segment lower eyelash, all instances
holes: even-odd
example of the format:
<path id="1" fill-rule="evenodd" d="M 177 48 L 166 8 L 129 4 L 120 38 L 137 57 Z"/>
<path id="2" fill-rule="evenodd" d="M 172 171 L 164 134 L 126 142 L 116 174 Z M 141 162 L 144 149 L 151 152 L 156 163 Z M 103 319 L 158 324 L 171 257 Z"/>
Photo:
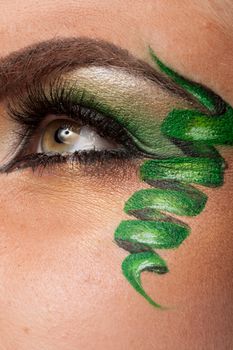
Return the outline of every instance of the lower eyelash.
<path id="1" fill-rule="evenodd" d="M 61 164 L 67 163 L 72 166 L 76 164 L 85 165 L 90 165 L 97 164 L 102 165 L 115 159 L 124 160 L 131 160 L 136 158 L 140 159 L 144 156 L 139 152 L 123 149 L 119 149 L 117 150 L 101 150 L 97 151 L 93 150 L 85 151 L 78 151 L 71 154 L 52 154 L 38 153 L 30 154 L 25 156 L 20 159 L 15 160 L 9 164 L 7 169 L 3 171 L 9 173 L 18 170 L 22 170 L 28 168 L 32 168 L 33 172 L 37 169 L 43 170 L 43 169 Z"/>

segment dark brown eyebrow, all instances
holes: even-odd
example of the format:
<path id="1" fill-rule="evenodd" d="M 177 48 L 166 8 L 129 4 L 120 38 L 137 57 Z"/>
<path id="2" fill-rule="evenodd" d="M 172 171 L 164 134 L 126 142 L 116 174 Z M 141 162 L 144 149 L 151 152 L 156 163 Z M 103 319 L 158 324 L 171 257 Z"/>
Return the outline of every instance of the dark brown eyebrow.
<path id="1" fill-rule="evenodd" d="M 52 74 L 59 75 L 70 71 L 78 67 L 93 66 L 108 66 L 121 68 L 135 75 L 145 77 L 170 92 L 193 102 L 193 98 L 184 91 L 169 79 L 164 76 L 147 63 L 139 59 L 137 59 L 126 50 L 118 47 L 108 42 L 101 40 L 96 40 L 82 37 L 84 38 L 64 38 L 51 40 L 37 43 L 12 53 L 8 56 L 0 59 L 0 99 L 6 96 L 10 96 L 17 92 L 17 90 L 30 85 Z"/>

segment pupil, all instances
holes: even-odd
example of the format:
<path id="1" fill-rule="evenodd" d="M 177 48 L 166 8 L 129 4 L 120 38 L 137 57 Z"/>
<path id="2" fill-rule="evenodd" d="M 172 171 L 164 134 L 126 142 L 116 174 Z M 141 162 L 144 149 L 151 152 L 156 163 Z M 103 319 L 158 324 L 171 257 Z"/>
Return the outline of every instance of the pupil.
<path id="1" fill-rule="evenodd" d="M 65 130 L 62 128 L 58 128 L 60 129 L 57 129 L 55 133 L 54 138 L 57 143 L 62 144 L 63 142 L 62 135 L 61 137 L 61 132 Z M 65 132 L 66 136 L 67 134 L 68 136 L 69 132 L 67 129 Z"/>

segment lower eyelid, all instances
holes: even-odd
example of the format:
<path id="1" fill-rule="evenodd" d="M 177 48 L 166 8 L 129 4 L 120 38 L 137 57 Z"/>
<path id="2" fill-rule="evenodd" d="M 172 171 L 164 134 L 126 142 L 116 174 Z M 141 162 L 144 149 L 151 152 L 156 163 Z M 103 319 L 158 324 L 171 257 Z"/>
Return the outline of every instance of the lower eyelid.
<path id="1" fill-rule="evenodd" d="M 69 169 L 76 169 L 77 167 L 86 168 L 91 168 L 95 172 L 97 168 L 99 173 L 101 168 L 108 169 L 114 165 L 118 164 L 118 166 L 124 166 L 130 162 L 137 162 L 144 158 L 139 154 L 131 152 L 127 152 L 124 150 L 120 150 L 118 151 L 88 151 L 76 152 L 72 154 L 67 155 L 55 154 L 32 154 L 24 157 L 11 163 L 8 167 L 4 172 L 12 172 L 16 170 L 21 170 L 29 168 L 32 168 L 33 172 L 37 170 L 41 175 L 45 170 L 46 168 L 56 172 L 61 165 L 67 165 Z"/>

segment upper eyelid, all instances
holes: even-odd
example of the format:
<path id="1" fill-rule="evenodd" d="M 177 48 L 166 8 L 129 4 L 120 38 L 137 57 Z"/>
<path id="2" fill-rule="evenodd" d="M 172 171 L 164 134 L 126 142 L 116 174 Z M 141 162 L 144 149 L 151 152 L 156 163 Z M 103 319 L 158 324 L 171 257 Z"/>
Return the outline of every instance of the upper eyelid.
<path id="1" fill-rule="evenodd" d="M 98 66 L 83 67 L 58 77 L 49 77 L 42 82 L 40 80 L 32 83 L 35 85 L 27 86 L 26 93 L 26 101 L 24 95 L 26 90 L 22 90 L 12 102 L 18 101 L 23 105 L 27 105 L 27 98 L 33 102 L 32 106 L 34 114 L 41 111 L 35 108 L 35 102 L 44 98 L 46 82 L 50 90 L 56 82 L 65 81 L 70 85 L 76 87 L 77 91 L 81 88 L 81 93 L 84 87 L 86 88 L 85 95 L 89 91 L 87 101 L 81 100 L 85 107 L 91 107 L 107 117 L 112 117 L 126 129 L 132 137 L 134 142 L 141 151 L 158 156 L 163 156 L 169 152 L 171 156 L 175 155 L 182 155 L 181 151 L 177 154 L 177 147 L 169 140 L 161 134 L 159 126 L 171 109 L 178 108 L 198 108 L 199 104 L 180 97 L 180 95 L 170 94 L 167 89 L 156 84 L 150 79 L 146 78 L 142 75 L 133 76 L 130 71 L 117 67 L 113 67 L 109 65 L 108 67 Z M 71 100 L 72 103 L 79 104 L 80 100 L 76 98 Z M 36 90 L 38 86 L 42 86 L 42 91 L 38 93 Z M 59 95 L 55 102 L 59 104 Z M 102 80 L 102 88 L 99 87 Z M 18 114 L 22 117 L 22 112 Z M 94 97 L 94 106 L 93 103 L 93 95 Z M 81 97 L 77 93 L 75 95 Z"/>
<path id="2" fill-rule="evenodd" d="M 158 124 L 173 107 L 183 105 L 183 99 L 179 98 L 179 102 L 177 96 L 170 96 L 168 92 L 164 95 L 165 91 L 161 90 L 150 81 L 146 80 L 142 77 L 138 77 L 132 80 L 130 74 L 124 71 L 119 72 L 116 68 L 90 67 L 85 68 L 81 68 L 76 71 L 77 75 L 72 82 L 71 78 L 75 72 L 71 72 L 71 77 L 58 78 L 48 82 L 48 96 L 51 97 L 50 89 L 53 89 L 53 83 L 55 86 L 55 103 L 59 105 L 60 93 L 60 88 L 63 95 L 64 81 L 73 90 L 81 88 L 82 93 L 82 86 L 86 86 L 86 93 L 81 95 L 76 91 L 71 100 L 72 103 L 77 104 L 81 103 L 85 107 L 96 109 L 100 113 L 106 116 L 111 117 L 124 126 L 132 136 L 134 141 L 141 150 L 147 153 L 154 153 L 158 154 L 158 146 L 152 151 L 156 143 L 156 136 L 158 132 L 151 134 L 151 128 L 155 127 L 158 131 Z M 41 83 L 34 86 L 30 86 L 26 93 L 26 108 L 28 104 L 27 99 L 29 96 L 29 105 L 33 100 L 33 111 L 36 111 L 35 107 L 37 99 L 42 100 L 45 96 L 45 85 Z M 132 88 L 125 90 L 125 84 L 124 79 Z M 168 143 L 164 137 L 160 144 L 164 146 Z M 24 105 L 24 95 L 22 92 L 22 99 L 18 96 L 22 105 Z M 161 99 L 157 101 L 158 95 L 162 92 Z M 102 87 L 100 89 L 100 81 L 103 80 Z M 78 84 L 76 84 L 76 79 L 78 75 Z M 38 94 L 37 87 L 41 88 Z M 165 103 L 165 95 L 168 100 Z M 72 98 L 72 93 L 68 93 Z M 80 96 L 85 97 L 80 100 Z M 22 113 L 19 108 L 21 118 Z M 165 110 L 162 112 L 161 107 Z M 189 103 L 186 107 L 190 107 Z M 122 89 L 119 88 L 122 84 Z M 113 100 L 112 95 L 115 96 Z M 142 95 L 142 101 L 140 101 Z"/>

